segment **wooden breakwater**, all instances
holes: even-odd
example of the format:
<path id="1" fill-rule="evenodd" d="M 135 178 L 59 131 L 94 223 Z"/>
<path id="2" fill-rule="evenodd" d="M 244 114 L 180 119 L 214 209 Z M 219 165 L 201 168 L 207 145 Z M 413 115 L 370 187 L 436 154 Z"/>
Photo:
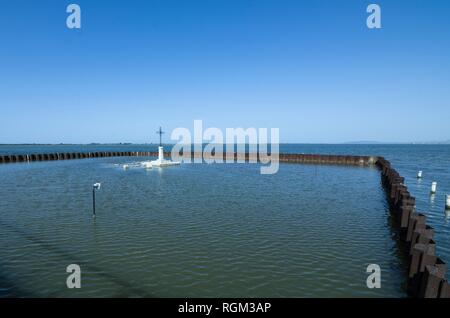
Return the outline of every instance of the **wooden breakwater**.
<path id="1" fill-rule="evenodd" d="M 375 164 L 380 168 L 381 172 L 382 181 L 385 188 L 390 206 L 391 212 L 394 218 L 394 224 L 400 231 L 400 240 L 406 243 L 406 251 L 408 259 L 408 274 L 407 289 L 409 294 L 414 297 L 425 298 L 450 298 L 450 287 L 449 283 L 445 277 L 447 266 L 445 262 L 436 255 L 436 243 L 433 239 L 434 233 L 434 229 L 430 226 L 426 224 L 426 215 L 416 211 L 415 203 L 415 199 L 409 192 L 407 188 L 404 184 L 404 178 L 391 166 L 390 162 L 380 156 Z"/>
<path id="2" fill-rule="evenodd" d="M 434 229 L 426 224 L 426 215 L 416 211 L 415 200 L 404 184 L 404 179 L 391 165 L 384 157 L 368 156 L 331 155 L 309 154 L 291 154 L 281 153 L 278 157 L 274 156 L 270 159 L 285 163 L 324 164 L 362 166 L 376 166 L 380 169 L 382 181 L 390 205 L 390 209 L 395 221 L 393 225 L 399 229 L 400 240 L 406 243 L 405 252 L 408 258 L 408 277 L 407 288 L 410 295 L 415 297 L 434 298 L 450 298 L 450 285 L 445 276 L 447 265 L 436 254 L 436 244 L 433 239 Z M 0 163 L 7 163 L 41 161 L 113 157 L 123 156 L 132 157 L 158 157 L 158 152 L 100 152 L 78 153 L 56 153 L 17 155 L 6 155 L 0 156 Z M 223 160 L 230 159 L 248 162 L 263 161 L 257 154 L 239 153 L 223 153 Z M 201 153 L 191 153 L 189 158 L 194 159 L 198 158 L 209 159 L 215 158 L 215 153 L 205 156 Z M 165 157 L 170 157 L 171 152 L 164 152 Z"/>
<path id="3" fill-rule="evenodd" d="M 0 156 L 0 163 L 8 163 L 27 162 L 60 160 L 81 159 L 92 158 L 115 157 L 123 156 L 138 157 L 146 157 L 144 156 L 154 157 L 158 157 L 158 152 L 146 152 L 139 151 L 135 152 L 99 152 L 77 153 L 55 153 L 33 154 L 7 155 Z M 345 165 L 358 165 L 363 166 L 374 165 L 379 157 L 366 156 L 332 155 L 310 154 L 294 154 L 282 153 L 277 157 L 273 155 L 269 160 L 290 163 L 332 164 Z M 256 154 L 242 153 L 224 153 L 222 159 L 232 158 L 233 161 L 241 160 L 247 162 L 264 160 Z M 205 155 L 201 153 L 191 153 L 189 158 L 193 159 L 197 158 L 212 159 L 216 154 Z M 171 156 L 170 151 L 163 154 L 167 157 Z M 268 159 L 269 157 L 264 158 Z"/>
<path id="4" fill-rule="evenodd" d="M 0 156 L 0 163 L 7 163 L 26 162 L 41 161 L 64 160 L 76 159 L 97 158 L 107 157 L 128 156 L 155 156 L 159 155 L 155 152 L 86 152 L 79 152 L 75 153 L 54 153 L 32 154 L 6 155 Z"/>

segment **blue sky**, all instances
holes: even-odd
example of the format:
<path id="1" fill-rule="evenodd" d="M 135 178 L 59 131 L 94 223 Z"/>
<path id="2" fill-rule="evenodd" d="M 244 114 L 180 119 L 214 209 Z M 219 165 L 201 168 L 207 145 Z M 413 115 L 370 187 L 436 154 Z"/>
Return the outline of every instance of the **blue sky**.
<path id="1" fill-rule="evenodd" d="M 145 0 L 139 1 L 65 0 L 11 1 L 1 0 L 0 8 L 0 143 L 156 142 L 158 136 L 154 133 L 160 124 L 168 132 L 177 127 L 192 128 L 194 119 L 202 119 L 206 127 L 278 127 L 282 142 L 342 142 L 360 140 L 377 140 L 386 142 L 444 140 L 450 139 L 450 1 L 392 0 L 388 1 L 332 0 L 313 1 L 257 0 Z M 382 11 L 382 30 L 371 30 L 366 27 L 366 6 L 371 3 L 380 4 Z M 66 5 L 78 3 L 82 11 L 82 30 L 71 30 L 66 27 Z"/>

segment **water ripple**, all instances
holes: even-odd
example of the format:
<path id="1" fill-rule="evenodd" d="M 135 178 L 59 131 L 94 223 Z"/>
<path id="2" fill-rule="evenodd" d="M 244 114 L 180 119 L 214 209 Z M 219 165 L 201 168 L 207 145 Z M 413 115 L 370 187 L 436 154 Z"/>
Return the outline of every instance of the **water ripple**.
<path id="1" fill-rule="evenodd" d="M 20 295 L 42 297 L 254 297 L 390 297 L 405 296 L 402 288 L 404 265 L 398 255 L 398 248 L 389 225 L 389 216 L 379 174 L 375 169 L 283 164 L 278 174 L 271 176 L 260 175 L 258 165 L 184 165 L 163 169 L 144 170 L 132 165 L 134 158 L 103 158 L 93 159 L 4 165 L 0 167 L 2 176 L 0 211 L 0 296 Z M 82 269 L 82 289 L 69 291 L 65 286 L 66 265 L 78 263 Z M 372 263 L 380 264 L 383 272 L 383 288 L 378 290 L 366 288 L 366 266 Z M 97 219 L 91 217 L 91 184 L 102 181 L 102 188 L 97 193 Z M 124 162 L 131 165 L 127 171 L 119 168 Z"/>

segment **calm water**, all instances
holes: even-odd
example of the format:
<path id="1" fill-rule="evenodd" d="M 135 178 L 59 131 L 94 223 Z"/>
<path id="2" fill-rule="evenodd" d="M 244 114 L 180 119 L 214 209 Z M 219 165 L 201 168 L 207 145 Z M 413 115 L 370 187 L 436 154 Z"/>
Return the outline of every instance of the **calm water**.
<path id="1" fill-rule="evenodd" d="M 259 166 L 246 164 L 189 164 L 163 169 L 144 170 L 139 168 L 123 170 L 119 164 L 136 162 L 139 158 L 122 157 L 0 165 L 0 296 L 69 297 L 73 296 L 218 297 L 404 297 L 405 263 L 390 225 L 389 213 L 377 170 L 368 168 L 282 164 L 277 175 L 259 175 Z M 406 179 L 408 186 L 417 199 L 418 209 L 429 215 L 429 223 L 437 229 L 438 255 L 450 262 L 449 239 L 449 225 L 444 210 L 444 193 L 450 193 L 450 146 L 378 145 L 281 145 L 282 152 L 365 154 L 382 155 L 389 159 Z M 57 146 L 51 150 L 46 146 L 47 152 L 79 151 L 106 151 L 103 147 L 133 151 L 148 150 L 151 146 L 90 146 L 89 150 L 82 146 Z M 69 291 L 65 285 L 67 264 L 78 263 L 82 270 L 82 289 Z M 366 286 L 366 266 L 371 263 L 380 264 L 382 271 L 382 288 L 369 290 Z M 6 153 L 14 147 L 14 153 L 44 152 L 37 146 L 0 146 L 0 153 Z M 102 188 L 97 194 L 97 219 L 92 218 L 91 186 L 95 182 L 102 182 Z M 438 181 L 438 193 L 434 199 L 429 196 L 431 181 Z M 424 171 L 424 179 L 419 183 L 414 176 L 419 169 Z M 60 147 L 73 147 L 73 150 L 60 150 Z"/>

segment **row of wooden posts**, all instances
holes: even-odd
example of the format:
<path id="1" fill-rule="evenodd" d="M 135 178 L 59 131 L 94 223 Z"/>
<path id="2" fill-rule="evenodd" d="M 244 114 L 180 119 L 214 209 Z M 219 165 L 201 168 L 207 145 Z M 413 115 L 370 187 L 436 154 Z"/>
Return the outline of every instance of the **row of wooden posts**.
<path id="1" fill-rule="evenodd" d="M 136 152 L 100 152 L 78 153 L 55 153 L 33 154 L 7 155 L 0 156 L 0 163 L 32 162 L 37 161 L 62 160 L 74 159 L 97 158 L 106 157 L 129 156 L 134 156 L 138 157 L 149 156 L 158 157 L 158 152 L 146 152 L 138 151 Z M 271 160 L 278 160 L 281 162 L 301 163 L 324 164 L 359 165 L 367 166 L 375 164 L 377 157 L 365 156 L 331 155 L 309 154 L 289 154 L 283 153 L 278 155 L 278 159 L 275 155 L 270 157 Z M 231 158 L 234 160 L 240 159 L 244 161 L 259 160 L 263 160 L 261 156 L 254 154 L 229 153 L 229 154 L 224 153 L 222 159 Z M 215 154 L 206 155 L 201 153 L 191 153 L 190 155 L 186 154 L 186 158 L 212 158 Z M 164 155 L 170 158 L 170 152 L 165 152 Z M 267 156 L 264 160 L 268 160 Z"/>
<path id="2" fill-rule="evenodd" d="M 380 168 L 383 184 L 387 193 L 391 213 L 395 219 L 393 224 L 398 227 L 400 235 L 400 240 L 406 243 L 406 250 L 408 262 L 408 274 L 407 289 L 409 294 L 414 297 L 425 298 L 450 298 L 450 285 L 445 277 L 447 268 L 446 263 L 436 255 L 436 243 L 434 240 L 434 229 L 426 223 L 426 216 L 416 210 L 416 200 L 409 192 L 407 188 L 404 184 L 404 178 L 391 166 L 390 162 L 380 156 L 376 164 Z"/>

